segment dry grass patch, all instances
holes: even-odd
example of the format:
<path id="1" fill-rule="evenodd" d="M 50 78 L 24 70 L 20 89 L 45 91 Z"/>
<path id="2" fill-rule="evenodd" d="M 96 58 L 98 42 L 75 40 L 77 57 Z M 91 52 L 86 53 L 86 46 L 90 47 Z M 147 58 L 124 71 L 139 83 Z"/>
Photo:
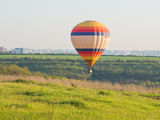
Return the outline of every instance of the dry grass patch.
<path id="1" fill-rule="evenodd" d="M 32 80 L 36 82 L 40 82 L 51 83 L 60 84 L 71 87 L 75 88 L 79 87 L 77 88 L 84 88 L 95 89 L 99 89 L 119 91 L 129 91 L 133 92 L 150 93 L 160 93 L 160 87 L 153 88 L 152 86 L 152 88 L 148 88 L 140 85 L 126 84 L 122 85 L 117 83 L 113 84 L 109 82 L 90 81 L 82 80 L 66 79 L 49 79 L 51 78 L 46 79 L 42 77 L 32 76 L 25 76 L 9 75 L 0 75 L 0 81 L 13 81 L 19 79 Z"/>

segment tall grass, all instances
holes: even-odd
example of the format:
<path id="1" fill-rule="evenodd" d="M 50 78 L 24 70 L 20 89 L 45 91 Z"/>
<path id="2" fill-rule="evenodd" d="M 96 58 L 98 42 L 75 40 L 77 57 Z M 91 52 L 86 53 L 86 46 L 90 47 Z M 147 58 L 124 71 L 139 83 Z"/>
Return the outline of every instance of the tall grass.
<path id="1" fill-rule="evenodd" d="M 0 120 L 160 120 L 160 94 L 146 93 L 127 92 L 121 91 L 115 91 L 78 88 L 80 85 L 84 87 L 91 87 L 101 85 L 102 87 L 102 83 L 91 82 L 83 81 L 76 82 L 73 80 L 64 80 L 65 82 L 61 82 L 66 85 L 73 86 L 71 87 L 67 87 L 63 85 L 54 84 L 50 83 L 45 83 L 45 78 L 43 83 L 36 82 L 31 80 L 25 80 L 27 77 L 24 79 L 18 79 L 13 81 L 4 82 L 0 82 Z M 59 80 L 48 80 L 48 82 L 52 82 L 55 81 L 60 83 Z M 8 78 L 6 76 L 6 80 L 12 76 L 8 76 Z M 5 78 L 5 76 L 1 76 L 1 78 Z M 40 80 L 42 78 L 36 78 Z"/>
<path id="2" fill-rule="evenodd" d="M 9 75 L 0 75 L 0 81 L 11 81 L 19 79 L 23 79 L 32 80 L 38 82 L 52 83 L 65 85 L 65 86 L 82 88 L 97 89 L 101 89 L 117 91 L 129 91 L 133 92 L 150 93 L 160 93 L 160 87 L 152 87 L 148 88 L 141 85 L 125 84 L 124 85 L 120 84 L 117 83 L 113 84 L 109 82 L 90 81 L 82 80 L 66 79 L 52 79 L 50 78 L 46 79 L 42 77 L 34 76 L 27 76 L 23 77 L 25 76 Z"/>

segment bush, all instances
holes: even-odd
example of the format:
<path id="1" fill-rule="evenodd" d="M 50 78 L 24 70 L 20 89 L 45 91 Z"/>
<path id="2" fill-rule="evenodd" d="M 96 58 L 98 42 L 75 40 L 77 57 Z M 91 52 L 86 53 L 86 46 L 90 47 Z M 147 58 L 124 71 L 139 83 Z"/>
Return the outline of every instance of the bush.
<path id="1" fill-rule="evenodd" d="M 29 76 L 33 74 L 27 69 L 29 68 L 26 67 L 22 68 L 16 65 L 7 65 L 9 66 L 0 65 L 0 74 L 11 75 L 22 75 Z"/>
<path id="2" fill-rule="evenodd" d="M 36 84 L 36 82 L 32 80 L 26 80 L 22 79 L 18 79 L 10 82 L 17 83 L 24 83 L 27 84 L 25 83 L 30 84 Z"/>

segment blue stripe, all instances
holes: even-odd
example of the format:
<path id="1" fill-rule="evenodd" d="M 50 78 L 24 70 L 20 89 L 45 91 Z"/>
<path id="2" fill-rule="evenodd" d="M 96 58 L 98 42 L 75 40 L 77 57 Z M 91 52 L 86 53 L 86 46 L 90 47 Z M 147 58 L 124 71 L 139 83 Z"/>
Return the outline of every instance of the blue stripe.
<path id="1" fill-rule="evenodd" d="M 78 51 L 104 51 L 104 49 L 75 49 Z"/>
<path id="2" fill-rule="evenodd" d="M 72 31 L 71 36 L 77 36 L 86 35 L 90 36 L 95 35 L 100 36 L 98 35 L 105 36 L 109 36 L 109 33 L 95 32 L 73 32 Z"/>

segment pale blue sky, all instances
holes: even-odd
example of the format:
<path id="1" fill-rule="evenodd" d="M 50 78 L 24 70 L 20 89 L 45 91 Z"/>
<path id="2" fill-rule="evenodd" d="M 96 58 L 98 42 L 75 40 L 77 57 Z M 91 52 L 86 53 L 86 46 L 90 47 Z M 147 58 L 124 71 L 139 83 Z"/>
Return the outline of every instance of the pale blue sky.
<path id="1" fill-rule="evenodd" d="M 8 48 L 22 47 L 31 48 L 40 48 L 63 49 L 73 49 L 72 44 L 70 38 L 70 33 L 73 27 L 80 22 L 87 20 L 95 20 L 100 22 L 106 25 L 109 29 L 111 33 L 111 40 L 108 49 L 160 49 L 160 0 L 0 0 L 0 46 L 4 46 Z"/>

